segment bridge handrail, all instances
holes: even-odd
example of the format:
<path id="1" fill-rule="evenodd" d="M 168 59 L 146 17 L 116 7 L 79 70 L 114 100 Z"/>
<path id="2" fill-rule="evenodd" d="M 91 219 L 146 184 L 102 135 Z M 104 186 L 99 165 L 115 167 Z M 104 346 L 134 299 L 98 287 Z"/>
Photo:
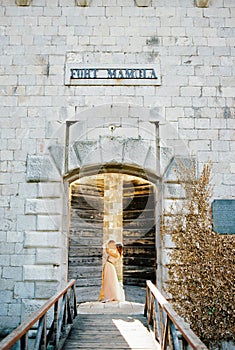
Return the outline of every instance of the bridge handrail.
<path id="1" fill-rule="evenodd" d="M 167 349 L 167 345 L 170 344 L 173 350 L 181 350 L 180 342 L 184 343 L 183 344 L 183 348 L 187 348 L 185 346 L 189 345 L 195 350 L 208 350 L 204 343 L 200 340 L 186 323 L 179 316 L 174 310 L 170 304 L 164 297 L 157 288 L 151 281 L 146 281 L 146 299 L 144 311 L 144 315 L 148 318 L 148 322 L 149 326 L 152 326 L 156 340 L 160 343 L 161 349 L 163 350 Z M 181 334 L 182 339 L 180 341 L 177 332 Z"/>
<path id="2" fill-rule="evenodd" d="M 65 288 L 53 296 L 43 305 L 30 316 L 21 324 L 0 342 L 0 350 L 6 350 L 13 346 L 17 341 L 21 340 L 21 349 L 27 349 L 28 337 L 28 332 L 39 320 L 38 333 L 36 337 L 36 342 L 38 342 L 38 347 L 36 345 L 35 349 L 39 348 L 43 342 L 46 350 L 46 346 L 54 334 L 54 349 L 57 349 L 61 330 L 62 326 L 68 323 L 69 324 L 73 323 L 73 319 L 77 316 L 76 295 L 75 286 L 76 280 L 73 279 L 69 281 Z M 46 314 L 54 305 L 54 318 L 52 324 L 48 333 L 47 334 L 46 319 Z M 71 307 L 70 302 L 68 295 L 69 290 L 73 295 L 73 300 Z M 60 308 L 60 315 L 58 304 L 60 298 L 63 298 Z"/>

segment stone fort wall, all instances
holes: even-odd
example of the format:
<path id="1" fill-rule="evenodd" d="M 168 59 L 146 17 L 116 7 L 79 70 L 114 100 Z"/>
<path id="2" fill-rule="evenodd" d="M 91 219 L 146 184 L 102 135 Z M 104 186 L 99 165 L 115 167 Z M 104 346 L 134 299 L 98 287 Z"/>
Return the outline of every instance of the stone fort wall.
<path id="1" fill-rule="evenodd" d="M 214 198 L 231 199 L 235 197 L 235 161 L 234 66 L 234 44 L 235 4 L 233 0 L 211 0 L 208 7 L 198 7 L 193 0 L 159 0 L 145 1 L 145 7 L 140 6 L 133 0 L 92 0 L 86 8 L 77 5 L 74 0 L 32 0 L 29 6 L 17 6 L 14 0 L 0 0 L 0 146 L 1 167 L 0 180 L 1 190 L 0 213 L 0 273 L 1 277 L 0 294 L 0 329 L 3 334 L 17 326 L 26 316 L 64 284 L 67 278 L 66 233 L 68 223 L 65 219 L 67 193 L 63 183 L 63 158 L 66 140 L 65 129 L 66 121 L 80 121 L 80 126 L 74 126 L 72 140 L 97 140 L 101 137 L 140 138 L 149 141 L 153 149 L 156 135 L 153 123 L 159 123 L 160 146 L 176 156 L 187 156 L 195 158 L 200 171 L 204 162 L 211 160 L 213 165 Z M 66 65 L 75 62 L 82 65 L 127 67 L 157 65 L 160 81 L 158 85 L 119 84 L 83 85 L 65 85 Z M 169 183 L 164 194 L 163 207 L 171 204 L 173 198 L 181 197 L 176 185 L 172 188 L 173 178 L 168 178 Z M 75 168 L 71 154 L 67 171 Z M 114 123 L 117 127 L 113 134 L 108 127 Z M 163 162 L 161 172 L 165 169 Z"/>

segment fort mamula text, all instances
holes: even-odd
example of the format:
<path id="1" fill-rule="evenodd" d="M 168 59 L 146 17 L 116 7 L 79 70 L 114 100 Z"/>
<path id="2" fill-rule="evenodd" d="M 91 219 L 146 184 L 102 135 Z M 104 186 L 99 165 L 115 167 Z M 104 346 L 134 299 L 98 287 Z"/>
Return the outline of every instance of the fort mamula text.
<path id="1" fill-rule="evenodd" d="M 71 68 L 70 70 L 71 74 L 70 78 L 73 79 L 158 79 L 154 68 L 116 68 Z"/>

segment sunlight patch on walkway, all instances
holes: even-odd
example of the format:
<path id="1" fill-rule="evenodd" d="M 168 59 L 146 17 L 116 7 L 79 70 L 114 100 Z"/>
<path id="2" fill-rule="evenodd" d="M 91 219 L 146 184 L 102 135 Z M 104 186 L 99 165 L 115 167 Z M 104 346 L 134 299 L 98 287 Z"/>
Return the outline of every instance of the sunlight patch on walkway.
<path id="1" fill-rule="evenodd" d="M 130 349 L 136 349 L 147 350 L 160 349 L 159 345 L 154 340 L 151 334 L 143 324 L 138 320 L 134 319 L 130 316 L 128 321 L 125 321 L 121 319 L 111 319 L 123 337 L 130 347 Z"/>

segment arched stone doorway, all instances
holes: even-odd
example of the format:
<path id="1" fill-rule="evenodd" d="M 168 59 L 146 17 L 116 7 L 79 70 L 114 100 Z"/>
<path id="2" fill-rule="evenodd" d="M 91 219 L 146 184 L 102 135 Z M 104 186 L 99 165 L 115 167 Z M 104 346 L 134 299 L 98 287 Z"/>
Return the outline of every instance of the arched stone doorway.
<path id="1" fill-rule="evenodd" d="M 178 135 L 173 145 L 162 137 L 161 127 L 177 136 L 177 132 L 171 124 L 166 122 L 160 112 L 160 108 L 142 108 L 138 106 L 116 105 L 104 106 L 99 106 L 83 111 L 70 120 L 66 120 L 58 129 L 55 136 L 47 148 L 48 154 L 27 157 L 27 182 L 59 182 L 63 183 L 62 191 L 56 194 L 62 203 L 60 215 L 61 222 L 58 227 L 61 237 L 60 281 L 61 285 L 71 276 L 69 269 L 68 258 L 69 245 L 71 236 L 69 231 L 70 223 L 70 186 L 75 181 L 96 174 L 110 173 L 127 174 L 147 181 L 155 185 L 155 233 L 157 277 L 156 282 L 160 290 L 167 279 L 167 252 L 173 248 L 172 243 L 168 237 L 162 238 L 160 234 L 160 222 L 163 208 L 166 209 L 184 197 L 176 173 L 179 163 L 187 164 L 192 162 L 184 141 Z M 77 254 L 75 249 L 74 259 L 77 260 Z M 143 274 L 147 279 L 146 269 Z M 100 235 L 100 244 L 103 240 Z M 54 216 L 54 210 L 50 215 Z M 78 273 L 75 266 L 74 271 Z"/>
<path id="2" fill-rule="evenodd" d="M 69 278 L 77 278 L 77 287 L 78 301 L 98 300 L 101 282 L 103 247 L 109 239 L 113 239 L 124 244 L 123 259 L 116 268 L 119 278 L 123 283 L 126 291 L 131 286 L 145 287 L 146 278 L 156 282 L 156 250 L 155 217 L 155 200 L 156 188 L 152 182 L 139 176 L 116 172 L 109 172 L 86 176 L 73 181 L 70 185 L 70 220 L 68 262 Z"/>

